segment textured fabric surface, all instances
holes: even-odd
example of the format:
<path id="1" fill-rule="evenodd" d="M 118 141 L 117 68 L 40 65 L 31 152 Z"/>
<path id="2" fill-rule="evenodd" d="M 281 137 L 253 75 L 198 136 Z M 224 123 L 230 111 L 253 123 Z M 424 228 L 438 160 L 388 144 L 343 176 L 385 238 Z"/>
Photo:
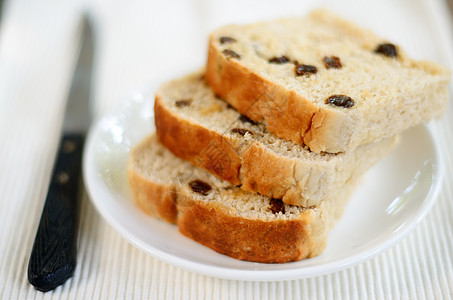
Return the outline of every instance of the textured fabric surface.
<path id="1" fill-rule="evenodd" d="M 436 202 L 423 222 L 402 241 L 374 258 L 356 266 L 331 274 L 306 279 L 276 282 L 253 282 L 218 279 L 200 275 L 163 263 L 131 245 L 106 223 L 94 208 L 87 196 L 83 197 L 78 254 L 78 265 L 73 278 L 52 292 L 38 293 L 27 281 L 27 265 L 34 237 L 42 210 L 60 134 L 65 101 L 75 60 L 81 12 L 87 12 L 94 23 L 97 47 L 92 101 L 94 116 L 100 118 L 121 103 L 132 90 L 147 87 L 156 87 L 159 83 L 202 67 L 206 57 L 208 32 L 221 25 L 234 22 L 247 22 L 284 16 L 303 14 L 313 7 L 326 6 L 403 46 L 410 55 L 439 62 L 453 69 L 453 33 L 447 3 L 441 0 L 429 1 L 416 0 L 382 1 L 277 1 L 246 2 L 237 0 L 223 1 L 194 0 L 190 1 L 106 1 L 9 0 L 4 4 L 0 38 L 0 299 L 9 299 L 267 299 L 453 299 L 453 139 L 453 109 L 450 101 L 445 118 L 430 124 L 437 130 L 446 171 L 442 190 Z"/>

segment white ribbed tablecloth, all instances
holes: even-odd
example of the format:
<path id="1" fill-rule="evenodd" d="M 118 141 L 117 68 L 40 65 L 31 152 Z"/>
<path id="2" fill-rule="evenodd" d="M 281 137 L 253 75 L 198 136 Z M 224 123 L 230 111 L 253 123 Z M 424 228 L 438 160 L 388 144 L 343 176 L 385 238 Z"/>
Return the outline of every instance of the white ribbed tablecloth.
<path id="1" fill-rule="evenodd" d="M 402 241 L 374 258 L 351 268 L 331 274 L 307 279 L 276 282 L 261 282 L 226 280 L 200 275 L 163 263 L 129 244 L 101 218 L 85 195 L 82 206 L 77 268 L 73 277 L 62 286 L 49 293 L 37 292 L 28 282 L 26 274 L 29 256 L 45 197 L 59 139 L 65 102 L 75 61 L 81 13 L 87 13 L 93 21 L 97 46 L 92 100 L 94 116 L 98 119 L 119 105 L 132 90 L 153 86 L 201 67 L 206 60 L 208 32 L 221 25 L 234 22 L 248 22 L 285 16 L 301 15 L 315 7 L 327 7 L 403 46 L 410 55 L 435 61 L 453 69 L 453 33 L 447 4 L 443 0 L 309 1 L 270 0 L 254 1 L 235 0 L 223 1 L 195 0 L 190 1 L 104 0 L 85 1 L 81 0 L 10 0 L 4 5 L 0 35 L 0 299 L 9 299 L 217 299 L 453 299 L 453 108 L 450 100 L 446 116 L 433 124 L 439 134 L 445 163 L 445 181 L 439 197 L 424 221 Z"/>

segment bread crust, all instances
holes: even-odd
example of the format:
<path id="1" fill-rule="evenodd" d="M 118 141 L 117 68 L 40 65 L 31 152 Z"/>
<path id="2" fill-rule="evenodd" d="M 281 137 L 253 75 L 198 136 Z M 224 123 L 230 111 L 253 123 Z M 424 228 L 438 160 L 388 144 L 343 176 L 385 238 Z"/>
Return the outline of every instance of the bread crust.
<path id="1" fill-rule="evenodd" d="M 169 183 L 165 185 L 150 181 L 130 168 L 128 172 L 130 186 L 134 199 L 144 212 L 153 217 L 158 218 L 170 223 L 176 223 L 177 217 L 176 196 L 174 184 Z"/>
<path id="2" fill-rule="evenodd" d="M 188 199 L 184 206 L 180 208 L 178 222 L 179 231 L 186 236 L 222 254 L 241 260 L 265 263 L 285 263 L 315 256 L 321 253 L 325 247 L 325 235 L 314 236 L 311 229 L 314 218 L 311 211 L 307 210 L 295 220 L 276 220 L 268 221 L 253 219 L 249 219 L 231 215 L 217 205 Z"/>
<path id="3" fill-rule="evenodd" d="M 203 127 L 180 118 L 165 107 L 164 101 L 161 101 L 159 94 L 156 94 L 154 110 L 155 114 L 155 119 L 156 131 L 160 141 L 177 156 L 207 170 L 222 179 L 230 182 L 236 185 L 240 185 L 239 175 L 239 171 L 241 164 L 241 159 L 236 151 L 237 147 L 237 143 L 233 140 L 209 130 Z"/>

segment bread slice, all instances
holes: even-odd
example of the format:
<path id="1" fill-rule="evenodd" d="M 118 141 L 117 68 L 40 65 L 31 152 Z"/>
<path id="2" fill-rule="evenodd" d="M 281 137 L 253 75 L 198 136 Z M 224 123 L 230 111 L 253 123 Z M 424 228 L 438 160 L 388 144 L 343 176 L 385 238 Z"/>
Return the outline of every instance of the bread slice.
<path id="1" fill-rule="evenodd" d="M 316 10 L 304 18 L 291 18 L 246 25 L 230 25 L 214 31 L 210 37 L 206 76 L 208 82 L 216 94 L 228 101 L 232 106 L 255 122 L 263 123 L 269 131 L 281 137 L 309 147 L 312 151 L 333 153 L 349 151 L 360 145 L 394 135 L 422 121 L 441 116 L 445 109 L 448 96 L 447 86 L 450 79 L 450 71 L 436 64 L 425 61 L 417 61 L 408 57 L 400 47 L 394 45 L 366 30 L 362 29 L 325 10 Z"/>
<path id="2" fill-rule="evenodd" d="M 152 135 L 146 138 L 131 151 L 129 160 L 128 171 L 131 187 L 135 200 L 145 212 L 153 216 L 178 225 L 179 231 L 186 236 L 220 253 L 242 260 L 266 263 L 281 263 L 299 260 L 321 254 L 325 247 L 329 231 L 342 214 L 344 205 L 352 188 L 352 183 L 348 183 L 331 201 L 323 201 L 320 205 L 307 208 L 285 204 L 279 200 L 272 199 L 256 194 L 249 193 L 229 184 L 175 156 L 159 143 L 156 136 Z"/>
<path id="3" fill-rule="evenodd" d="M 155 120 L 157 133 L 161 142 L 177 156 L 192 163 L 249 192 L 256 192 L 272 198 L 281 199 L 286 203 L 308 207 L 319 204 L 321 200 L 334 198 L 337 192 L 346 184 L 363 173 L 391 151 L 396 139 L 392 137 L 379 142 L 361 146 L 354 151 L 344 153 L 332 154 L 327 153 L 317 154 L 290 141 L 283 140 L 268 132 L 263 125 L 255 124 L 243 116 L 221 99 L 217 99 L 205 82 L 201 73 L 195 73 L 162 85 L 156 93 L 155 106 Z"/>

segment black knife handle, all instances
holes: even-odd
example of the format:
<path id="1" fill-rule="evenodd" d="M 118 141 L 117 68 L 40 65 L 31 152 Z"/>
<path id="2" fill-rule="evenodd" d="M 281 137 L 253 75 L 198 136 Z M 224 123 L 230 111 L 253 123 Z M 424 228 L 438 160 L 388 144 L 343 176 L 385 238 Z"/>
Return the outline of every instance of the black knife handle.
<path id="1" fill-rule="evenodd" d="M 77 236 L 79 197 L 78 193 L 81 174 L 81 164 L 84 136 L 80 134 L 65 134 L 62 138 L 45 203 L 32 250 L 28 268 L 28 280 L 38 290 L 46 292 L 53 289 L 60 285 L 73 275 L 76 265 Z"/>

